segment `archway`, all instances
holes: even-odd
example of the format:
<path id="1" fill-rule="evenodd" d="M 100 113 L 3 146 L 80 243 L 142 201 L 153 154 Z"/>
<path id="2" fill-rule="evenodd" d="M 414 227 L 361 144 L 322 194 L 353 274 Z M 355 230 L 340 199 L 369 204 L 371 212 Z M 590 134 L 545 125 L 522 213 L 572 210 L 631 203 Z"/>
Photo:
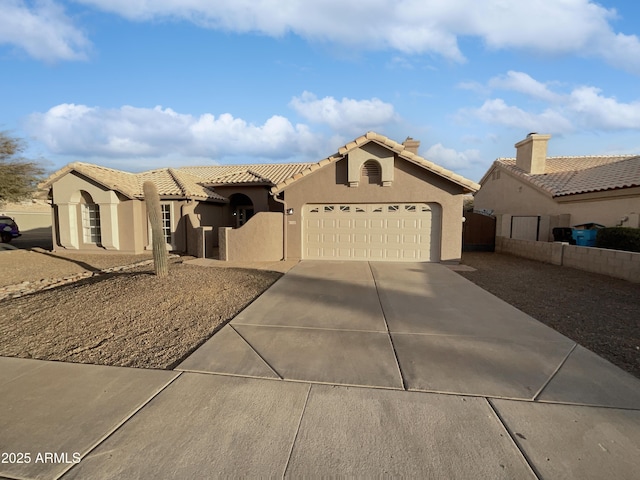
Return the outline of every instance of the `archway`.
<path id="1" fill-rule="evenodd" d="M 229 196 L 231 213 L 232 217 L 231 222 L 236 227 L 240 227 L 246 223 L 254 214 L 254 208 L 253 203 L 247 195 L 239 193 Z"/>

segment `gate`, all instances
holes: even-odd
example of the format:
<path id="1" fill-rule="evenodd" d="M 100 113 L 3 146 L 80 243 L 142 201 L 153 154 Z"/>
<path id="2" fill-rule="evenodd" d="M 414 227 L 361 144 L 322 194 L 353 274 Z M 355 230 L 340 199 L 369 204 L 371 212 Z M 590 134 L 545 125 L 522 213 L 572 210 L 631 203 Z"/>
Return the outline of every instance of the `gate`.
<path id="1" fill-rule="evenodd" d="M 468 211 L 464 213 L 465 221 L 463 224 L 463 251 L 484 251 L 493 252 L 495 248 L 496 220 L 495 217 L 477 212 Z"/>

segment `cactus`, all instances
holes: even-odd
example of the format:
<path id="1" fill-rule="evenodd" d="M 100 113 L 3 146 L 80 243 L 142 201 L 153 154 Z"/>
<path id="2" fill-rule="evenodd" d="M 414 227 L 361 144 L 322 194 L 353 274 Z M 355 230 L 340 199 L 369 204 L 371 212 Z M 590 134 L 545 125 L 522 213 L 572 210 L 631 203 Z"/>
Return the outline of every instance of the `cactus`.
<path id="1" fill-rule="evenodd" d="M 166 248 L 162 227 L 162 217 L 159 194 L 155 185 L 153 182 L 147 181 L 143 185 L 143 189 L 146 206 L 147 211 L 152 233 L 152 243 L 155 274 L 159 277 L 164 277 L 168 275 L 168 254 Z"/>

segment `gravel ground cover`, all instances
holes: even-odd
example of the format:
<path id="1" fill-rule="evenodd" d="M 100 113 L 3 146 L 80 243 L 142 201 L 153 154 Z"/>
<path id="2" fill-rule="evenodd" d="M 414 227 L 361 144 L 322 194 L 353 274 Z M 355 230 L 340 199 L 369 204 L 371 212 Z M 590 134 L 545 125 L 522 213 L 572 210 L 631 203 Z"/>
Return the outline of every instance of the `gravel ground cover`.
<path id="1" fill-rule="evenodd" d="M 9 250 L 0 252 L 0 265 L 1 269 L 0 282 L 0 287 L 19 283 L 25 281 L 36 281 L 48 278 L 59 278 L 88 271 L 94 272 L 111 267 L 135 263 L 152 258 L 151 253 L 133 255 L 109 253 L 102 254 L 70 253 L 63 253 L 51 252 L 38 248 L 27 250 Z"/>
<path id="2" fill-rule="evenodd" d="M 0 356 L 6 356 L 145 368 L 171 369 L 206 340 L 219 328 L 258 296 L 280 277 L 280 273 L 268 271 L 226 268 L 208 268 L 182 264 L 179 260 L 170 265 L 170 274 L 166 279 L 153 276 L 153 265 L 116 273 L 95 276 L 70 284 L 17 298 L 0 301 Z M 94 266 L 106 267 L 115 260 L 84 258 Z M 141 257 L 135 256 L 134 261 L 139 261 Z"/>
<path id="3" fill-rule="evenodd" d="M 508 255 L 494 253 L 464 252 L 461 263 L 474 267 L 476 271 L 458 273 L 488 291 L 636 376 L 640 379 L 640 284 L 560 266 L 556 266 Z"/>

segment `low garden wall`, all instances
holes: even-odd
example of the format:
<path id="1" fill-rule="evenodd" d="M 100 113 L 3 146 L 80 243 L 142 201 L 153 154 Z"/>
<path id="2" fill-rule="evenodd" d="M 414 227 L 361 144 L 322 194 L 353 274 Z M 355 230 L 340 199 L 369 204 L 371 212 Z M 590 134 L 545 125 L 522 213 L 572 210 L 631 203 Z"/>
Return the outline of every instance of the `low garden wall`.
<path id="1" fill-rule="evenodd" d="M 239 228 L 223 227 L 219 228 L 219 252 L 220 260 L 229 261 L 278 261 L 283 259 L 283 214 L 275 212 L 258 212 L 246 224 Z"/>
<path id="2" fill-rule="evenodd" d="M 506 253 L 547 263 L 569 267 L 606 275 L 634 282 L 640 283 L 640 253 L 572 245 L 558 242 L 540 242 L 514 239 L 503 237 L 496 237 L 496 246 L 495 251 L 499 253 Z"/>

